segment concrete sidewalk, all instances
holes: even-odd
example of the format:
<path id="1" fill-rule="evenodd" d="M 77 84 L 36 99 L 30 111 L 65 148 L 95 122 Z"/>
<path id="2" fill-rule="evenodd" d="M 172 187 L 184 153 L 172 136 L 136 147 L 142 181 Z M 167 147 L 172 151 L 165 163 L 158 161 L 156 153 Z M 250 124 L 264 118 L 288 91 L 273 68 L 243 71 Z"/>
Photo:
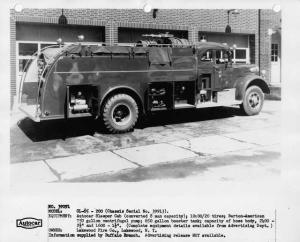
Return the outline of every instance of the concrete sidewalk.
<path id="1" fill-rule="evenodd" d="M 196 158 L 206 163 L 207 157 L 216 156 L 220 156 L 232 152 L 247 152 L 247 150 L 252 150 L 276 144 L 280 144 L 280 134 L 277 129 L 271 128 L 267 129 L 263 129 L 241 132 L 229 133 L 222 135 L 213 135 L 171 142 L 120 149 L 89 154 L 85 154 L 66 157 L 14 164 L 11 165 L 11 179 L 12 183 L 36 182 L 53 182 L 62 181 L 102 174 L 113 174 L 117 172 L 144 167 L 150 167 L 158 164 L 178 162 L 184 161 Z"/>

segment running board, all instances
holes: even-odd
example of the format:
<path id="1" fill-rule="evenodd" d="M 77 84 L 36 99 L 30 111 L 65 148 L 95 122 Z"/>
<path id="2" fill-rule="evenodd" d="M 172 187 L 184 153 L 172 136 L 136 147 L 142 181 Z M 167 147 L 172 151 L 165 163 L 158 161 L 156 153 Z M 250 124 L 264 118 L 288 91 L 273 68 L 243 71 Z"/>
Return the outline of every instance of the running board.
<path id="1" fill-rule="evenodd" d="M 236 101 L 230 102 L 202 102 L 197 104 L 196 107 L 197 108 L 203 108 L 212 107 L 229 106 L 238 105 L 242 103 L 242 101 L 234 100 Z"/>
<path id="2" fill-rule="evenodd" d="M 179 109 L 196 108 L 203 108 L 214 107 L 229 106 L 238 105 L 242 103 L 242 101 L 234 100 L 236 101 L 230 102 L 213 102 L 211 101 L 198 103 L 197 105 L 187 104 L 186 103 L 182 104 L 175 104 L 174 107 L 175 109 Z"/>
<path id="3" fill-rule="evenodd" d="M 195 108 L 195 105 L 184 103 L 177 103 L 179 104 L 175 104 L 174 107 L 176 109 L 180 109 L 191 108 Z"/>

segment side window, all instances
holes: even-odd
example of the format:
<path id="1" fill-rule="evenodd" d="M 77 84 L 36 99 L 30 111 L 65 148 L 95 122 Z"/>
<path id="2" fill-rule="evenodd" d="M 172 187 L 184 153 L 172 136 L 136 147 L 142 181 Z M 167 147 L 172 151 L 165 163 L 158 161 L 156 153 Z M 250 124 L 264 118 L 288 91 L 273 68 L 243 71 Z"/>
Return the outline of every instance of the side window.
<path id="1" fill-rule="evenodd" d="M 230 62 L 231 56 L 231 55 L 230 51 L 224 50 L 216 50 L 216 64 L 225 64 L 229 62 Z"/>
<path id="2" fill-rule="evenodd" d="M 204 52 L 200 57 L 201 62 L 213 62 L 213 51 L 211 50 L 207 50 L 209 51 Z"/>
<path id="3" fill-rule="evenodd" d="M 278 60 L 278 52 L 279 54 L 278 48 L 279 50 L 278 46 L 280 45 L 273 43 L 271 45 L 271 62 L 277 62 Z"/>

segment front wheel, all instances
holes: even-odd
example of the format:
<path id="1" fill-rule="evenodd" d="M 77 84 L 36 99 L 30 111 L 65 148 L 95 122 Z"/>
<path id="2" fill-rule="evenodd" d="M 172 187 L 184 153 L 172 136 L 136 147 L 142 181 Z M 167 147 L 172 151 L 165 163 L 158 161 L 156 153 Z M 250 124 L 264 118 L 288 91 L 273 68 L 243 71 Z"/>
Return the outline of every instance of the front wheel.
<path id="1" fill-rule="evenodd" d="M 264 98 L 264 94 L 259 86 L 250 86 L 246 91 L 243 99 L 243 103 L 240 105 L 241 109 L 245 114 L 250 115 L 257 115 L 261 110 L 263 106 Z"/>
<path id="2" fill-rule="evenodd" d="M 116 94 L 108 99 L 104 105 L 103 114 L 103 118 L 105 126 L 110 132 L 115 133 L 121 133 L 130 131 L 135 125 L 137 121 L 138 117 L 138 107 L 134 99 L 130 96 L 126 94 Z"/>

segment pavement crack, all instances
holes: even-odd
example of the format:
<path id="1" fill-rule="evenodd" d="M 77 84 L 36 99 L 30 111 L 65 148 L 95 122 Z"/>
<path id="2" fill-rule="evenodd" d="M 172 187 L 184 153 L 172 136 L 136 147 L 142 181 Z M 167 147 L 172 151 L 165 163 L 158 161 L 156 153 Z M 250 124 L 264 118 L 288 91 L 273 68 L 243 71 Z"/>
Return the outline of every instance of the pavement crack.
<path id="1" fill-rule="evenodd" d="M 225 135 L 222 135 L 222 136 L 233 140 L 238 141 L 242 143 L 256 145 L 257 146 L 261 146 L 261 145 L 256 143 L 250 142 L 243 140 L 242 140 L 235 138 Z"/>
<path id="2" fill-rule="evenodd" d="M 191 140 L 184 140 L 188 142 L 188 147 L 186 147 L 188 148 L 184 147 L 171 143 L 165 143 L 171 145 L 175 147 L 181 148 L 191 152 L 197 155 L 198 156 L 204 157 L 207 155 L 204 153 L 195 151 L 191 149 Z"/>
<path id="3" fill-rule="evenodd" d="M 113 150 L 109 151 L 123 159 L 127 160 L 129 162 L 138 166 L 139 167 L 145 167 L 136 162 L 130 160 L 125 157 L 124 157 L 121 155 L 117 153 Z"/>
<path id="4" fill-rule="evenodd" d="M 47 160 L 43 160 L 43 162 L 47 165 L 50 170 L 58 179 L 60 182 L 62 180 L 61 175 L 58 171 L 51 167 L 46 161 Z"/>

